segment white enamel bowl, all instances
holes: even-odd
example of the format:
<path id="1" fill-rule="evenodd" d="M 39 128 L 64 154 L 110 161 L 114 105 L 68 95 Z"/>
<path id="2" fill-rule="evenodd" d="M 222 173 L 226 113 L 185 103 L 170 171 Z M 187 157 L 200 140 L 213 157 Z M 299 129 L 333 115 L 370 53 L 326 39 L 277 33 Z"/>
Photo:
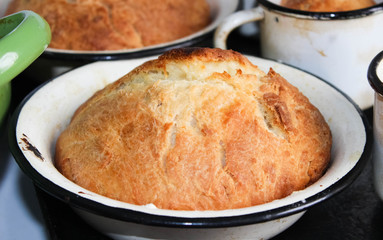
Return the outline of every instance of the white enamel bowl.
<path id="1" fill-rule="evenodd" d="M 192 34 L 173 41 L 140 48 L 130 49 L 125 49 L 110 51 L 81 51 L 56 49 L 48 47 L 44 52 L 41 57 L 36 60 L 27 70 L 23 72 L 24 76 L 37 82 L 41 83 L 59 75 L 72 69 L 92 62 L 141 58 L 143 57 L 156 55 L 177 47 L 196 46 L 202 44 L 207 44 L 203 42 L 212 37 L 214 31 L 219 24 L 228 16 L 235 11 L 236 11 L 239 5 L 239 0 L 206 0 L 209 4 L 211 11 L 212 20 L 210 24 L 204 28 Z M 11 0 L 0 0 L 0 17 L 4 15 L 7 7 Z M 35 78 L 39 75 L 39 79 Z"/>
<path id="2" fill-rule="evenodd" d="M 68 50 L 56 49 L 48 47 L 42 56 L 48 59 L 55 59 L 71 61 L 88 61 L 113 60 L 142 57 L 161 53 L 172 48 L 193 45 L 210 36 L 218 25 L 228 16 L 232 13 L 237 10 L 239 4 L 239 0 L 207 0 L 211 10 L 212 21 L 208 26 L 190 35 L 173 41 L 140 48 L 109 51 L 86 51 Z M 0 17 L 5 14 L 6 8 L 11 0 L 1 0 L 0 9 Z"/>
<path id="3" fill-rule="evenodd" d="M 139 206 L 121 202 L 101 196 L 82 188 L 63 177 L 56 169 L 53 164 L 55 140 L 61 131 L 65 128 L 76 108 L 96 91 L 125 74 L 149 58 L 119 61 L 93 63 L 67 73 L 42 85 L 26 97 L 15 112 L 11 121 L 9 136 L 10 149 L 22 170 L 34 181 L 36 185 L 50 194 L 70 205 L 85 220 L 101 232 L 115 239 L 140 239 L 145 238 L 172 239 L 264 239 L 272 237 L 285 230 L 300 218 L 308 208 L 338 193 L 349 185 L 358 175 L 371 155 L 372 131 L 365 116 L 351 100 L 332 86 L 314 76 L 299 70 L 276 62 L 253 57 L 248 58 L 266 72 L 271 67 L 300 89 L 322 113 L 329 124 L 333 135 L 333 143 L 331 163 L 325 175 L 315 183 L 302 191 L 298 191 L 285 198 L 261 205 L 240 209 L 217 211 L 177 211 L 157 209 L 150 205 Z"/>

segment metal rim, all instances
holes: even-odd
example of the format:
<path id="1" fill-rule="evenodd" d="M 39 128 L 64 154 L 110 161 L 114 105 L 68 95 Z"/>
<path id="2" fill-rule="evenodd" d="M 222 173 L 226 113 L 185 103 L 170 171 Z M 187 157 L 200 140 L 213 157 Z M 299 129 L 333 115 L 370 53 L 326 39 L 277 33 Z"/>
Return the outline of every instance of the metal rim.
<path id="1" fill-rule="evenodd" d="M 209 228 L 230 227 L 260 223 L 269 221 L 292 215 L 306 210 L 310 207 L 325 200 L 342 191 L 354 181 L 358 176 L 371 156 L 372 148 L 372 129 L 365 115 L 349 97 L 336 88 L 335 89 L 348 99 L 354 105 L 362 119 L 366 134 L 366 141 L 362 155 L 356 165 L 341 179 L 326 189 L 310 197 L 304 202 L 297 202 L 277 208 L 261 212 L 250 214 L 227 217 L 201 218 L 189 218 L 155 215 L 127 209 L 106 206 L 95 201 L 84 198 L 65 189 L 53 183 L 48 179 L 44 177 L 32 167 L 19 148 L 16 137 L 16 128 L 18 117 L 23 106 L 33 94 L 49 82 L 45 82 L 40 86 L 29 94 L 20 104 L 14 113 L 8 127 L 8 133 L 10 150 L 19 166 L 34 182 L 40 188 L 54 197 L 74 207 L 99 215 L 124 221 L 147 225 L 169 227 L 196 228 Z"/>
<path id="2" fill-rule="evenodd" d="M 288 15 L 292 15 L 299 18 L 306 18 L 318 20 L 338 20 L 358 18 L 367 16 L 379 12 L 383 12 L 383 3 L 376 4 L 373 6 L 366 8 L 356 10 L 339 12 L 314 12 L 297 10 L 284 7 L 273 3 L 267 0 L 258 0 L 259 4 L 269 9 L 269 10 L 276 11 L 282 14 Z"/>
<path id="3" fill-rule="evenodd" d="M 380 79 L 377 73 L 379 64 L 383 63 L 383 51 L 374 57 L 369 66 L 367 75 L 368 79 L 369 82 L 371 86 L 375 91 L 377 93 L 381 95 L 383 95 L 383 79 Z"/>

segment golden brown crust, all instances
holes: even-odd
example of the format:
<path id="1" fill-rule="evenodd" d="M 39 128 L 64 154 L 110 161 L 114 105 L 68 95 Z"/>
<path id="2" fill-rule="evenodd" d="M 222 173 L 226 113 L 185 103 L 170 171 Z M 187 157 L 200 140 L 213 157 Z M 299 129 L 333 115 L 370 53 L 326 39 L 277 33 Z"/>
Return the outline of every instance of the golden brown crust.
<path id="1" fill-rule="evenodd" d="M 235 52 L 216 49 L 173 49 L 157 59 L 145 63 L 97 93 L 77 110 L 68 127 L 57 140 L 55 164 L 66 177 L 87 189 L 112 198 L 140 205 L 152 203 L 161 208 L 183 210 L 211 210 L 247 207 L 284 197 L 307 186 L 322 176 L 330 159 L 331 139 L 330 129 L 319 111 L 295 87 L 271 69 L 267 75 L 251 63 L 243 56 Z"/>
<path id="2" fill-rule="evenodd" d="M 172 41 L 186 36 L 196 32 L 207 26 L 210 22 L 210 10 L 206 0 L 196 0 L 192 1 L 178 0 L 164 0 L 160 1 L 144 0 L 136 1 L 138 0 L 13 0 L 8 8 L 7 13 L 8 14 L 27 9 L 34 11 L 46 19 L 50 26 L 52 31 L 52 39 L 50 47 L 54 48 L 72 50 L 115 50 L 137 48 Z"/>
<path id="3" fill-rule="evenodd" d="M 329 12 L 348 11 L 360 9 L 370 7 L 376 4 L 373 0 L 351 0 L 353 1 L 347 0 L 282 0 L 281 5 L 286 7 L 295 9 L 299 10 L 319 12 Z"/>

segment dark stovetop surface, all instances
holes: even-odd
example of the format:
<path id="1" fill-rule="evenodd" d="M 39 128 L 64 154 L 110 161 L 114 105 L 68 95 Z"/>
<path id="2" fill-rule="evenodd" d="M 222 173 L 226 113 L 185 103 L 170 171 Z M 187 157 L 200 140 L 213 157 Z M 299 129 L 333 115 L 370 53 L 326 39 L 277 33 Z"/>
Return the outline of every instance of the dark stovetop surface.
<path id="1" fill-rule="evenodd" d="M 369 239 L 373 240 L 383 239 L 383 203 L 378 197 L 374 191 L 372 180 L 372 166 L 370 160 L 359 177 L 345 190 L 331 198 L 308 209 L 302 218 L 287 230 L 274 238 L 275 240 L 290 239 L 325 239 L 329 240 L 334 239 L 345 239 L 352 240 Z M 85 223 L 82 219 L 77 216 L 69 206 L 53 197 L 36 187 L 35 189 L 45 221 L 46 226 L 49 231 L 51 239 L 57 240 L 76 239 L 109 239 Z M 250 37 L 245 36 L 237 30 L 229 36 L 228 47 L 246 54 L 259 56 L 259 50 L 256 36 Z M 39 84 L 32 79 L 25 79 L 21 73 L 13 82 L 13 107 L 21 101 L 23 97 Z M 372 113 L 372 109 L 368 109 L 364 111 L 371 123 Z M 210 41 L 205 41 L 199 46 L 211 46 Z"/>

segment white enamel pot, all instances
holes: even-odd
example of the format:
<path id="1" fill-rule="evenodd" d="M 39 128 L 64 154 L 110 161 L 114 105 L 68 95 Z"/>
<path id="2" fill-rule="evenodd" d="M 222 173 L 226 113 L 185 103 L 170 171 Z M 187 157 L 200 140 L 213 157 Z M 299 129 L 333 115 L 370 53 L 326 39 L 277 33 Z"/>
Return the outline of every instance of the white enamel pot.
<path id="1" fill-rule="evenodd" d="M 246 23 L 256 21 L 259 25 L 261 57 L 272 59 L 298 67 L 322 78 L 330 82 L 348 95 L 363 109 L 373 106 L 373 92 L 366 79 L 366 72 L 371 59 L 383 48 L 383 32 L 381 23 L 383 22 L 383 0 L 376 0 L 377 4 L 368 8 L 344 12 L 311 12 L 294 10 L 280 6 L 280 0 L 257 0 L 258 6 L 250 10 L 239 11 L 230 16 L 217 28 L 214 38 L 215 47 L 226 49 L 226 40 L 232 30 Z"/>

